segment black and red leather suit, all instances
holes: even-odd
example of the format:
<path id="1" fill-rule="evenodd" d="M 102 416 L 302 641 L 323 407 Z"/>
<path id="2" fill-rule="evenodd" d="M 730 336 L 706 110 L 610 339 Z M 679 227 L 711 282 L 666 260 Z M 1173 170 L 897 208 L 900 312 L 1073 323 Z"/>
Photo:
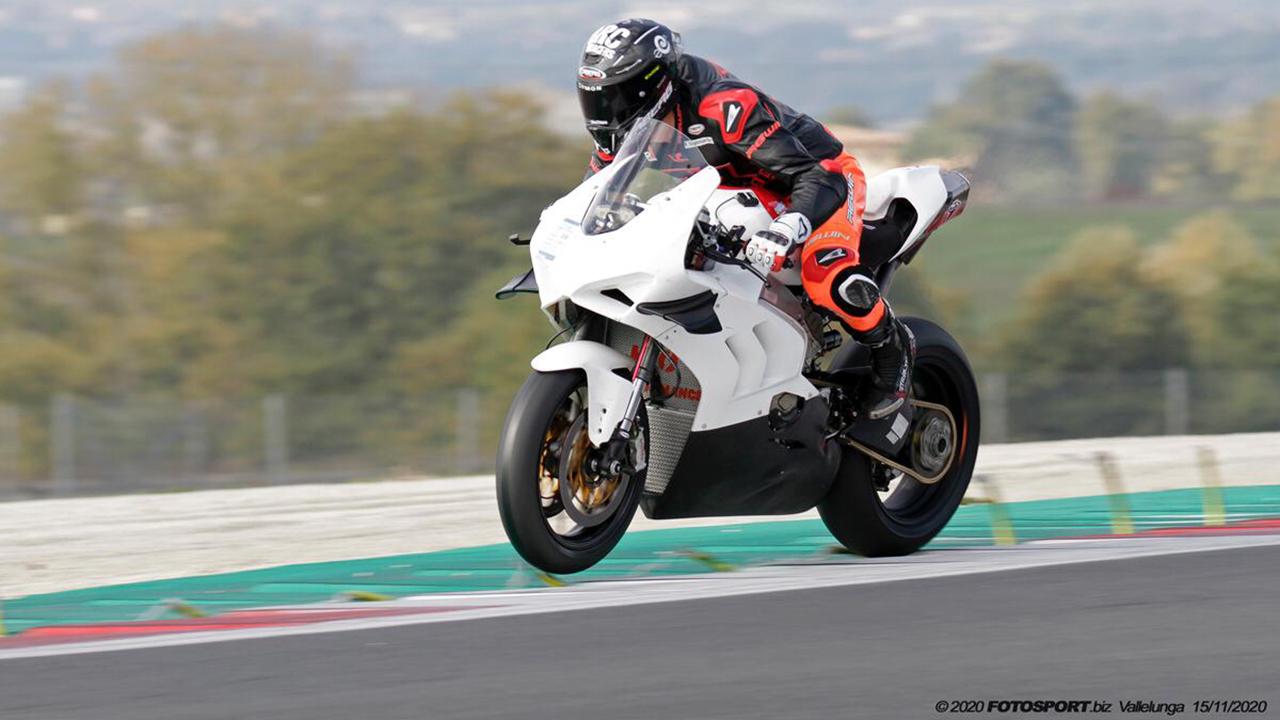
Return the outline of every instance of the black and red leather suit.
<path id="1" fill-rule="evenodd" d="M 757 90 L 715 63 L 686 53 L 678 59 L 673 125 L 691 138 L 708 140 L 699 148 L 708 162 L 718 168 L 725 186 L 755 189 L 773 216 L 789 211 L 804 215 L 814 230 L 804 246 L 800 263 L 805 292 L 813 302 L 836 314 L 852 331 L 867 332 L 878 326 L 886 311 L 873 280 L 874 274 L 862 258 L 862 213 L 865 206 L 865 178 L 857 162 L 822 124 Z M 588 175 L 605 168 L 613 158 L 597 148 L 590 159 Z"/>

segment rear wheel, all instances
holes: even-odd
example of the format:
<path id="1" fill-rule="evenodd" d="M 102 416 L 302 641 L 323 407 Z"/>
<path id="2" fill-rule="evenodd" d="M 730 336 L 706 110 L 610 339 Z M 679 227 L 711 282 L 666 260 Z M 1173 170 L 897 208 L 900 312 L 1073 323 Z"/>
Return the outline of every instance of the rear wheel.
<path id="1" fill-rule="evenodd" d="M 875 461 L 854 448 L 844 447 L 839 474 L 828 496 L 817 506 L 823 521 L 836 539 L 853 552 L 868 556 L 892 556 L 910 554 L 932 540 L 951 518 L 968 488 L 976 458 L 979 430 L 979 401 L 976 383 L 966 357 L 956 341 L 940 326 L 920 318 L 903 318 L 916 337 L 917 353 L 912 376 L 912 399 L 947 407 L 955 421 L 954 431 L 942 412 L 917 407 L 903 459 L 927 479 L 946 467 L 946 472 L 937 482 L 926 484 Z"/>
<path id="2" fill-rule="evenodd" d="M 639 470 L 613 478 L 604 477 L 594 470 L 600 452 L 591 444 L 586 427 L 587 388 L 584 374 L 578 370 L 532 374 L 515 398 L 504 427 L 497 464 L 497 495 L 501 521 L 512 544 L 522 557 L 537 568 L 552 573 L 573 573 L 589 568 L 608 554 L 621 538 L 634 515 L 644 480 L 647 451 L 647 422 L 642 403 L 635 436 L 628 451 L 630 464 Z"/>

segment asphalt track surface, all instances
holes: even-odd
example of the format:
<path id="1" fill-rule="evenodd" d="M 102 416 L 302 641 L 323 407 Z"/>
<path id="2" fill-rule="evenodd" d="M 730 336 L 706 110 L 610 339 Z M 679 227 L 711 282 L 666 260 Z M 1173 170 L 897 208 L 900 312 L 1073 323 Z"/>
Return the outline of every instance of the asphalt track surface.
<path id="1" fill-rule="evenodd" d="M 349 631 L 0 661 L 0 718 L 7 720 L 154 720 L 260 718 L 277 720 L 471 718 L 922 718 L 936 716 L 935 703 L 946 700 L 1035 699 L 1142 700 L 1189 703 L 1200 698 L 1269 700 L 1273 717 L 1280 708 L 1280 544 L 877 583 Z"/>

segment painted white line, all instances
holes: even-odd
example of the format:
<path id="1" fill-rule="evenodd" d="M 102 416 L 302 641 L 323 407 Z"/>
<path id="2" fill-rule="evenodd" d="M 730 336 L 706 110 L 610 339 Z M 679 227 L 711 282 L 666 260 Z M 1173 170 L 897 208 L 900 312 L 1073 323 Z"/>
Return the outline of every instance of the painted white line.
<path id="1" fill-rule="evenodd" d="M 92 641 L 0 650 L 0 660 L 131 650 L 239 640 L 361 630 L 656 603 L 677 602 L 766 593 L 884 583 L 1146 557 L 1280 545 L 1280 535 L 1233 535 L 1201 537 L 1154 537 L 1035 542 L 1008 548 L 985 547 L 931 551 L 904 558 L 846 560 L 834 555 L 830 561 L 761 566 L 739 572 L 651 579 L 641 584 L 633 581 L 607 581 L 547 589 L 423 595 L 380 603 L 376 607 L 465 608 L 422 615 L 404 615 L 323 622 L 311 625 L 200 632 Z M 307 605 L 287 607 L 313 610 L 335 606 Z M 348 603 L 335 607 L 352 608 Z"/>

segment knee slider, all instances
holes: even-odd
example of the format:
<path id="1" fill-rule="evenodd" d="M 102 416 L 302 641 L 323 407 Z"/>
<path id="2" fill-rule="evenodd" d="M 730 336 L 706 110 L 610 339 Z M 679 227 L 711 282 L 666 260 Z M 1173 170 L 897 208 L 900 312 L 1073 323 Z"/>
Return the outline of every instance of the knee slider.
<path id="1" fill-rule="evenodd" d="M 878 287 L 871 278 L 852 268 L 841 272 L 837 275 L 833 282 L 834 289 L 833 298 L 846 311 L 856 315 L 865 315 L 875 308 L 881 297 Z"/>

